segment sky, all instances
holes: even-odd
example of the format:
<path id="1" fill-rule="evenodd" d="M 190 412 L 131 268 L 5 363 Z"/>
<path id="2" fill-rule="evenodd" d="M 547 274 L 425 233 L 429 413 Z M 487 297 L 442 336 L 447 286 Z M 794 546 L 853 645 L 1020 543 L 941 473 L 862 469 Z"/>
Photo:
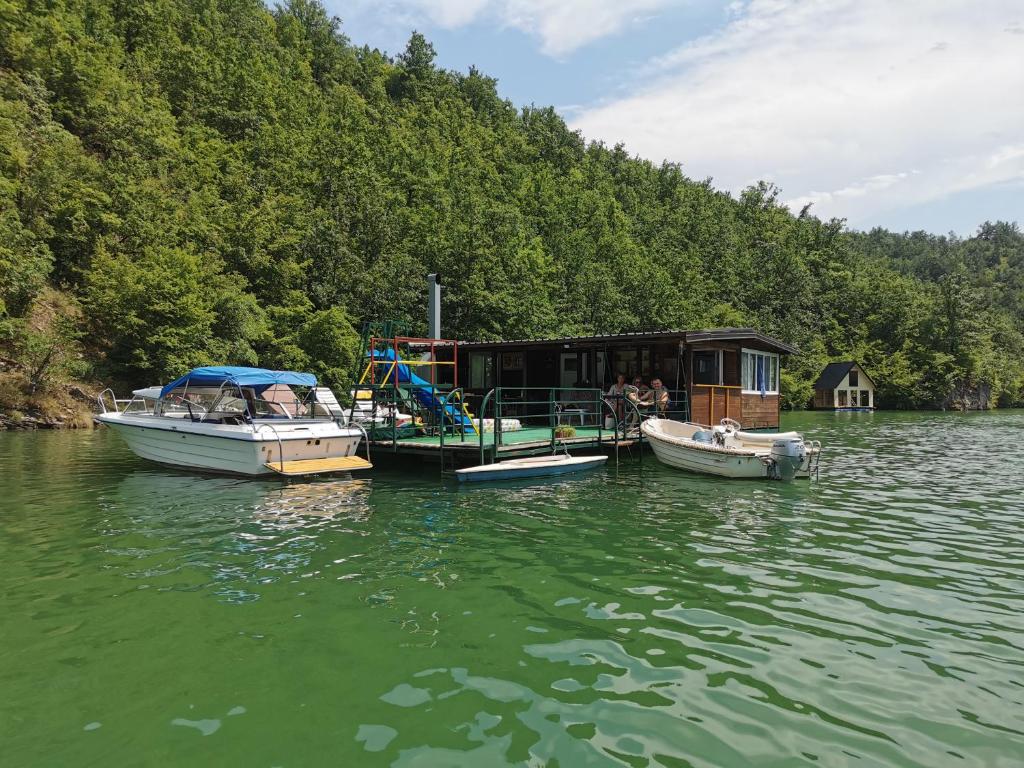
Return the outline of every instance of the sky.
<path id="1" fill-rule="evenodd" d="M 342 19 L 344 32 L 358 45 L 367 44 L 394 55 L 402 51 L 413 28 L 423 33 L 437 49 L 437 65 L 464 72 L 472 65 L 498 80 L 499 93 L 517 105 L 554 106 L 585 139 L 624 144 L 629 152 L 656 162 L 676 161 L 692 179 L 712 178 L 716 187 L 736 193 L 757 180 L 773 182 L 794 213 L 808 205 L 822 218 L 841 217 L 857 230 L 875 227 L 971 235 L 984 220 L 1024 221 L 1024 0 L 325 0 L 328 10 Z"/>

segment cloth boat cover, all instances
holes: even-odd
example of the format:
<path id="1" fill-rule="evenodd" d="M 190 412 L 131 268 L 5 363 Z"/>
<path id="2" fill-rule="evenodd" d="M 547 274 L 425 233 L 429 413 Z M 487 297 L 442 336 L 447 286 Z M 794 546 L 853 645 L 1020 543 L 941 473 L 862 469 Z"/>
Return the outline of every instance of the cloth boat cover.
<path id="1" fill-rule="evenodd" d="M 316 387 L 317 380 L 314 374 L 289 371 L 277 371 L 258 368 L 231 366 L 209 366 L 196 368 L 180 378 L 163 387 L 160 394 L 164 397 L 173 390 L 188 385 L 219 385 L 229 383 L 241 387 L 252 387 L 258 394 L 270 387 L 277 385 L 285 385 L 309 387 Z"/>

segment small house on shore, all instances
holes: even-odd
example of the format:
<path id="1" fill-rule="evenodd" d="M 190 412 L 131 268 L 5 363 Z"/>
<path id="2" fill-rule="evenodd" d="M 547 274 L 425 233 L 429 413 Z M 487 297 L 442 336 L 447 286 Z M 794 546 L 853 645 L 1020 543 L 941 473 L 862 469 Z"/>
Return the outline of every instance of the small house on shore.
<path id="1" fill-rule="evenodd" d="M 855 361 L 830 362 L 825 368 L 814 385 L 813 407 L 816 409 L 842 411 L 874 411 L 874 383 L 863 368 Z"/>

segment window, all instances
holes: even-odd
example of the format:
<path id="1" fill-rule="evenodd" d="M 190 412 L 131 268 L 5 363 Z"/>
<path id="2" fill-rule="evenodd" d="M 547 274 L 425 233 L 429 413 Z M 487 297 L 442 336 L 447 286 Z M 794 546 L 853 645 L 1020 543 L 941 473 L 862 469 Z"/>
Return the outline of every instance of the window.
<path id="1" fill-rule="evenodd" d="M 870 395 L 869 390 L 860 390 L 860 407 L 870 407 Z"/>
<path id="2" fill-rule="evenodd" d="M 493 386 L 493 372 L 492 357 L 490 353 L 471 353 L 470 358 L 470 388 L 475 389 L 484 389 Z"/>
<path id="3" fill-rule="evenodd" d="M 696 384 L 711 385 L 715 385 L 719 384 L 719 369 L 718 365 L 719 353 L 716 351 L 699 351 L 693 353 L 693 382 Z"/>
<path id="4" fill-rule="evenodd" d="M 768 394 L 777 394 L 779 390 L 779 358 L 777 354 L 743 349 L 742 355 L 742 371 L 741 382 L 744 391 L 749 393 Z"/>
<path id="5" fill-rule="evenodd" d="M 847 390 L 838 390 L 838 407 L 847 407 Z"/>
<path id="6" fill-rule="evenodd" d="M 859 386 L 858 375 L 858 371 L 855 369 L 850 369 L 848 376 L 848 383 L 851 388 L 855 388 Z"/>

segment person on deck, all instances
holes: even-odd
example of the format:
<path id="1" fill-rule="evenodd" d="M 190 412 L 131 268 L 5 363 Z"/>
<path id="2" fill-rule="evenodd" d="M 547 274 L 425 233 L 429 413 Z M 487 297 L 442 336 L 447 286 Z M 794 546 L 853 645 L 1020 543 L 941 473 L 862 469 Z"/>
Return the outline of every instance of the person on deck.
<path id="1" fill-rule="evenodd" d="M 610 387 L 607 393 L 609 403 L 616 415 L 616 423 L 621 422 L 624 414 L 624 399 L 628 386 L 626 382 L 626 376 L 622 373 L 617 373 L 616 382 Z"/>
<path id="2" fill-rule="evenodd" d="M 638 397 L 638 401 L 643 401 L 650 389 L 644 384 L 642 377 L 637 376 L 633 378 L 632 386 L 636 391 Z"/>
<path id="3" fill-rule="evenodd" d="M 655 408 L 659 416 L 665 416 L 667 412 L 670 401 L 670 394 L 668 389 L 664 387 L 663 383 L 660 378 L 656 377 L 652 381 L 651 389 L 647 391 L 645 403 Z"/>

